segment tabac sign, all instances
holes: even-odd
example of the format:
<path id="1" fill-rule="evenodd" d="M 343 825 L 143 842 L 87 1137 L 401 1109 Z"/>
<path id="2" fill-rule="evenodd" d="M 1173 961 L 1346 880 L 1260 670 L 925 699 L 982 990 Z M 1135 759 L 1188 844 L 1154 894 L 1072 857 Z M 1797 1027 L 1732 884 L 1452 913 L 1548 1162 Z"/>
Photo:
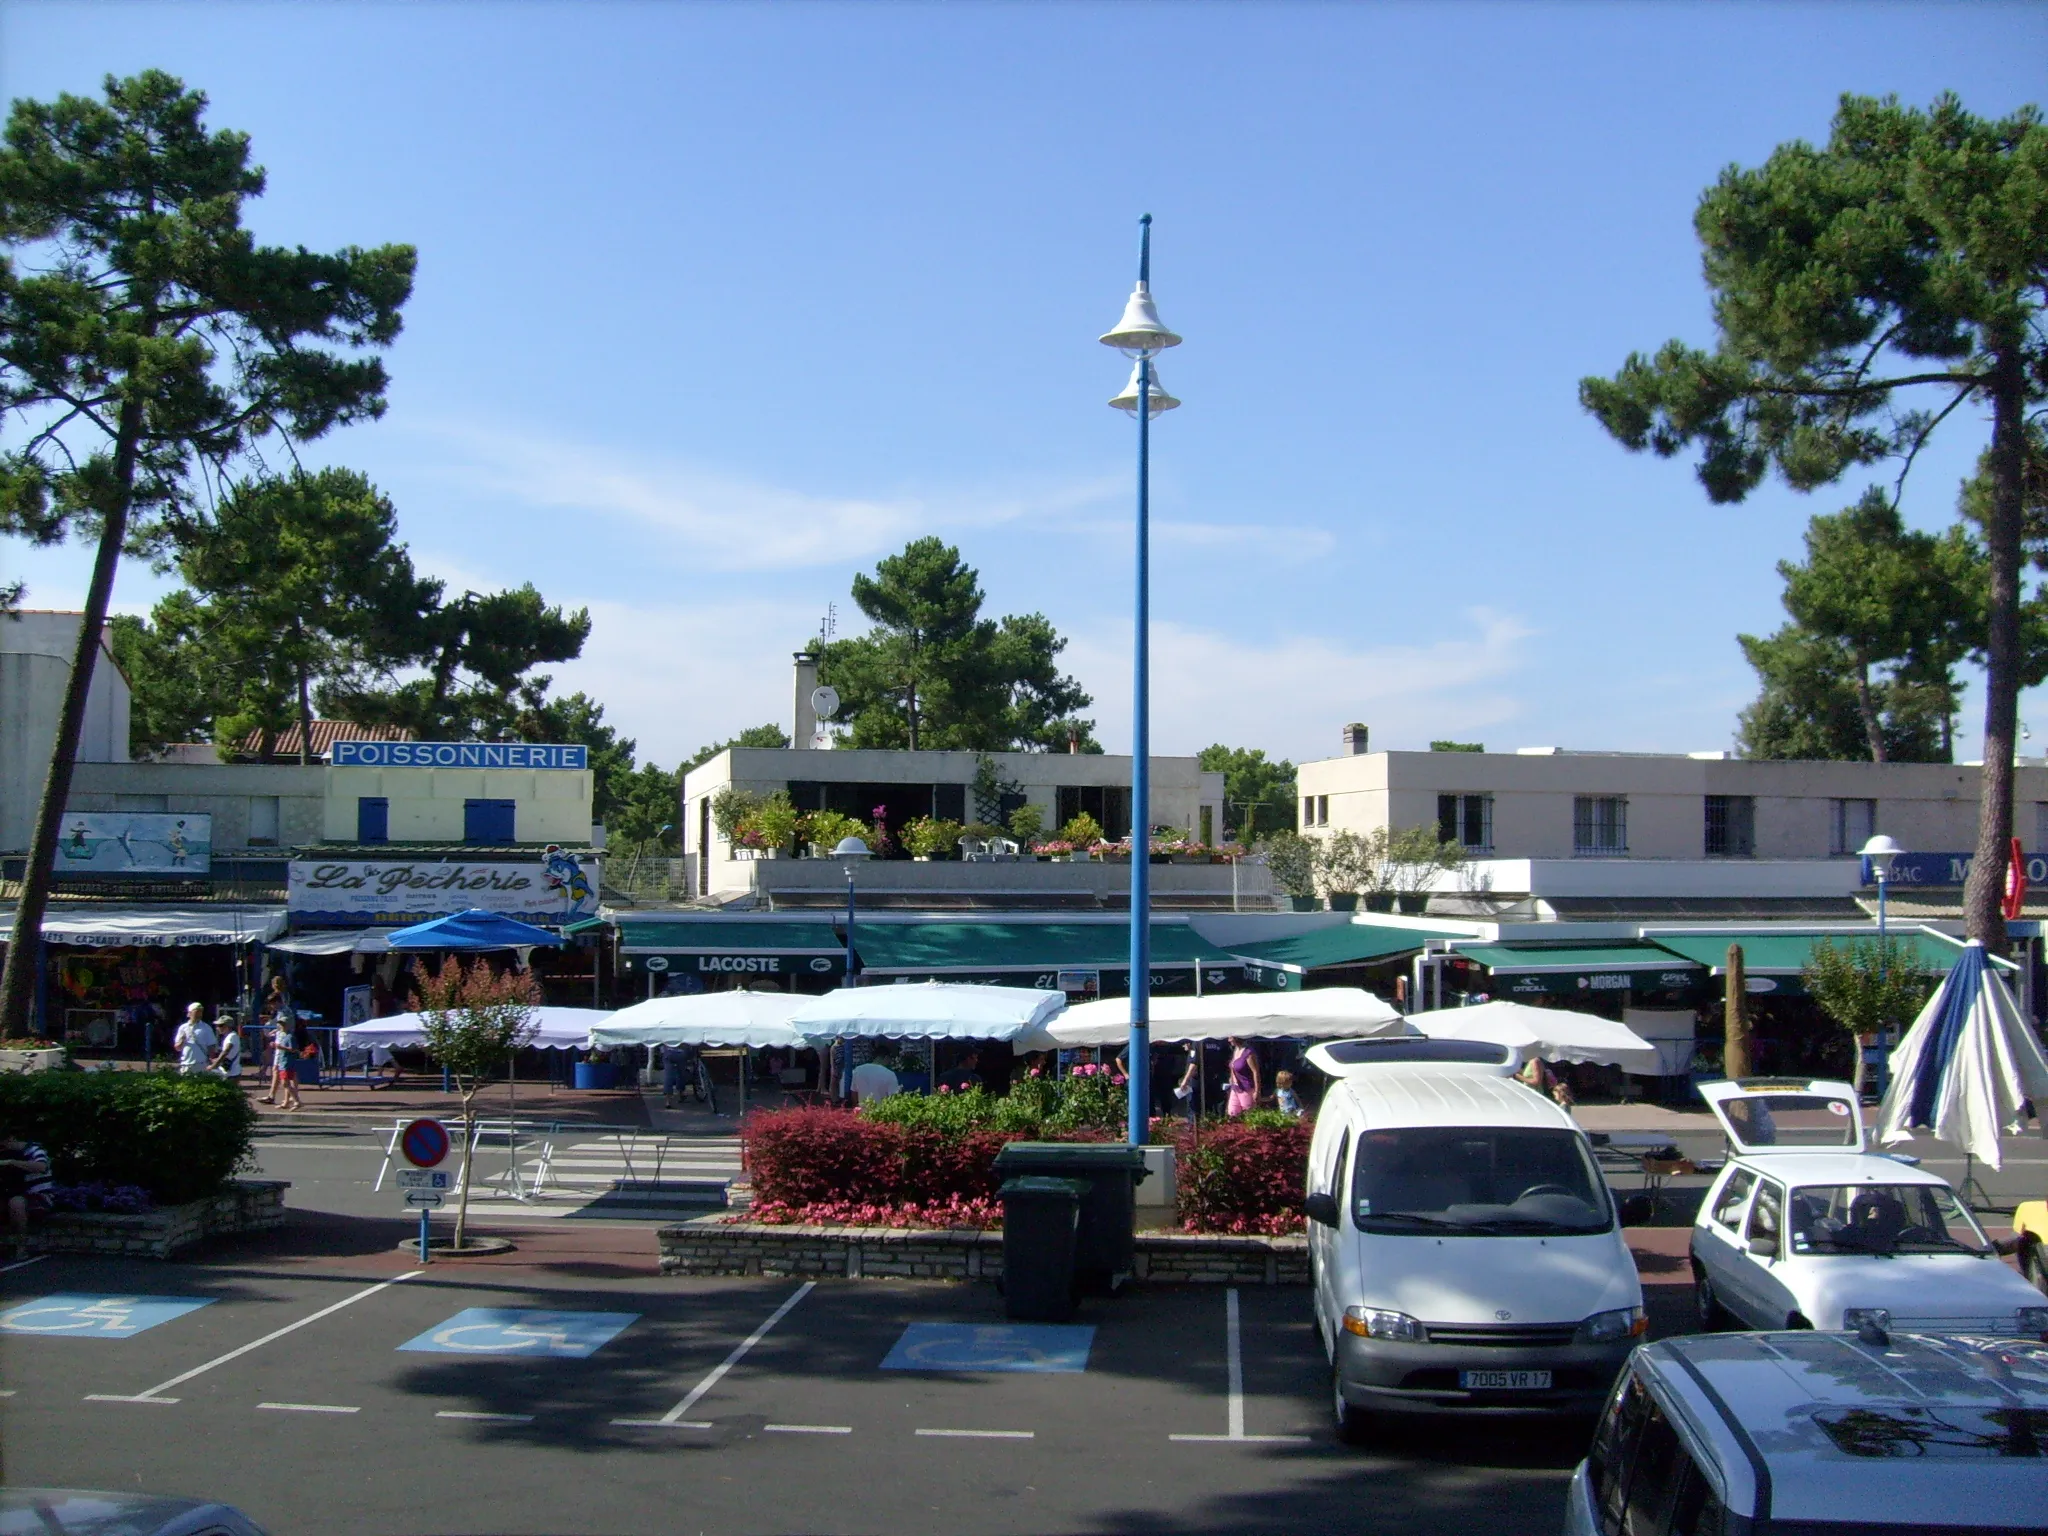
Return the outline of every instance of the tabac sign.
<path id="1" fill-rule="evenodd" d="M 422 860 L 296 859 L 290 864 L 287 908 L 295 923 L 326 921 L 339 924 L 402 925 L 476 908 L 539 924 L 558 924 L 596 915 L 598 874 L 596 863 L 552 847 L 541 862 L 499 862 Z"/>

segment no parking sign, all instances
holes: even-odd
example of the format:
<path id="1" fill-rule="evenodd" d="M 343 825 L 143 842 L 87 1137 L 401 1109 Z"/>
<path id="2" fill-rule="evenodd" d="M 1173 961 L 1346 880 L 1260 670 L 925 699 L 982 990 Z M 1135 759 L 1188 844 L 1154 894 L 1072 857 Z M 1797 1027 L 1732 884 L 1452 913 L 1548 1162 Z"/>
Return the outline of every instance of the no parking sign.
<path id="1" fill-rule="evenodd" d="M 406 1125 L 399 1138 L 399 1151 L 414 1168 L 427 1169 L 435 1168 L 446 1159 L 451 1147 L 451 1140 L 445 1127 L 437 1119 L 419 1118 Z"/>

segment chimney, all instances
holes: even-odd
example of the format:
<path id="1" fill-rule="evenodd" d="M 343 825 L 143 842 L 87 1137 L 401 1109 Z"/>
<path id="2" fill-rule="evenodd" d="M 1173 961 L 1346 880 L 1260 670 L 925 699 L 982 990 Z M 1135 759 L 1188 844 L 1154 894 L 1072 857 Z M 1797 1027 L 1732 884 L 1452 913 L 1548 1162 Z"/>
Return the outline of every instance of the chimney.
<path id="1" fill-rule="evenodd" d="M 794 707 L 792 746 L 799 750 L 810 750 L 819 725 L 811 700 L 818 685 L 817 655 L 806 651 L 794 653 Z"/>
<path id="2" fill-rule="evenodd" d="M 1364 724 L 1355 722 L 1345 726 L 1342 732 L 1346 755 L 1365 755 L 1368 751 L 1368 727 Z"/>
<path id="3" fill-rule="evenodd" d="M 1067 750 L 1069 755 L 1079 755 L 1079 734 L 1078 727 L 1070 725 L 1067 734 Z"/>

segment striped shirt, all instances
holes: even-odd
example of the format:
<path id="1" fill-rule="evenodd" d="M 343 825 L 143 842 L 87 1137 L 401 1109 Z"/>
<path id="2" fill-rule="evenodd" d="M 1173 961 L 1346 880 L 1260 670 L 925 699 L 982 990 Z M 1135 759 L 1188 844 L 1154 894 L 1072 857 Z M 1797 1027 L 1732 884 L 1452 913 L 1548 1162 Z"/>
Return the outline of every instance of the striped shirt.
<path id="1" fill-rule="evenodd" d="M 50 1172 L 51 1162 L 48 1154 L 38 1143 L 26 1142 L 13 1160 L 42 1163 L 44 1172 L 38 1173 L 24 1171 L 25 1193 L 32 1195 L 46 1194 L 55 1182 Z"/>

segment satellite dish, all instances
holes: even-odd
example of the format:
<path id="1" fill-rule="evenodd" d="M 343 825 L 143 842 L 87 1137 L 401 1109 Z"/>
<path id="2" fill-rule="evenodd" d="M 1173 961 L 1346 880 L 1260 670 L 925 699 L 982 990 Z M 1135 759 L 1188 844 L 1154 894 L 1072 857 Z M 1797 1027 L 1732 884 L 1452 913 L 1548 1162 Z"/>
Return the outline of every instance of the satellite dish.
<path id="1" fill-rule="evenodd" d="M 834 745 L 834 739 L 829 731 L 820 728 L 811 739 L 811 749 L 816 750 L 832 750 Z"/>
<path id="2" fill-rule="evenodd" d="M 828 685 L 815 688 L 810 697 L 810 705 L 816 715 L 821 719 L 827 719 L 835 714 L 840 705 L 840 699 L 835 689 Z"/>

